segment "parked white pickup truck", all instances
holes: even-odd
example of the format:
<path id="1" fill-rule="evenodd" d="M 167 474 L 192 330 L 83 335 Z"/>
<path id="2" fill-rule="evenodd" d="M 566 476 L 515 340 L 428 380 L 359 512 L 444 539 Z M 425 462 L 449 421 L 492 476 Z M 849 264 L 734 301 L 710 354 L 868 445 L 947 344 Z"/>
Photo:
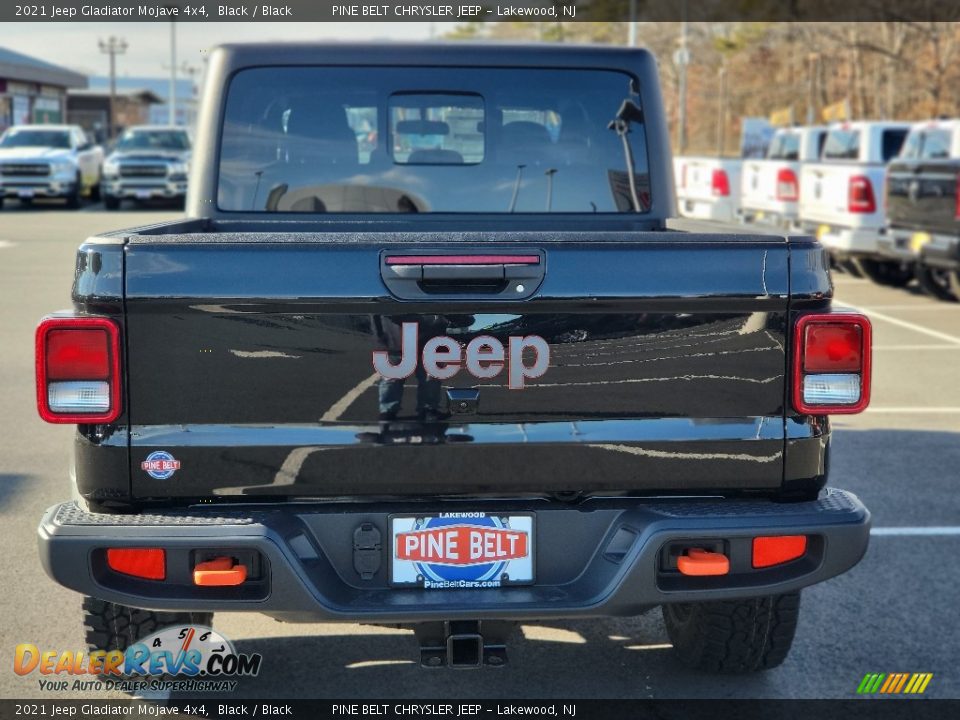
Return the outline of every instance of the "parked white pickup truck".
<path id="1" fill-rule="evenodd" d="M 764 223 L 790 229 L 798 222 L 799 214 L 800 175 L 802 164 L 816 162 L 819 158 L 828 129 L 823 126 L 801 127 L 781 128 L 774 134 L 764 159 L 745 160 L 742 175 L 740 216 L 744 221 Z"/>
<path id="2" fill-rule="evenodd" d="M 801 229 L 814 234 L 829 251 L 835 262 L 843 264 L 850 262 L 864 274 L 862 261 L 877 259 L 879 233 L 885 224 L 885 215 L 882 201 L 886 164 L 897 155 L 910 128 L 910 123 L 889 121 L 856 121 L 830 125 L 819 163 L 807 164 L 801 170 L 799 213 Z M 912 276 L 912 272 L 890 266 L 891 275 L 888 284 L 905 284 Z"/>
<path id="3" fill-rule="evenodd" d="M 0 138 L 0 209 L 5 198 L 18 198 L 24 204 L 40 198 L 63 198 L 70 208 L 79 208 L 83 195 L 98 199 L 103 150 L 91 142 L 81 127 L 74 125 L 22 125 L 9 128 Z"/>
<path id="4" fill-rule="evenodd" d="M 676 157 L 674 161 L 674 171 L 677 195 L 678 212 L 683 216 L 697 219 L 732 222 L 736 219 L 740 203 L 740 179 L 742 160 L 738 158 Z"/>

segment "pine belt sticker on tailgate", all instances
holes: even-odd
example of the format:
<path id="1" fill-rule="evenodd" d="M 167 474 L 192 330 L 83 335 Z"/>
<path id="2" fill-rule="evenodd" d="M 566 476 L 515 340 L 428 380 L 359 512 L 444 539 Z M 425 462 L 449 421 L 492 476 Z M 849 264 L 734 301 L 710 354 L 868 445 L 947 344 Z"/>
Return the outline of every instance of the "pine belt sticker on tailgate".
<path id="1" fill-rule="evenodd" d="M 390 519 L 391 535 L 391 581 L 393 585 L 431 589 L 495 588 L 507 585 L 533 584 L 534 580 L 534 517 L 529 514 L 493 516 L 480 512 L 463 512 L 415 516 L 395 516 Z"/>

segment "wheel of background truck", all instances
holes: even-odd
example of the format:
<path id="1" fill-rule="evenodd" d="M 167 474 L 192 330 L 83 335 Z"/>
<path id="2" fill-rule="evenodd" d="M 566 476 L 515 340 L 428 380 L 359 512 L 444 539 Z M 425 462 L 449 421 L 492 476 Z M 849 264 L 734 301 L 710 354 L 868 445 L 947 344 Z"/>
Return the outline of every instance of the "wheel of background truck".
<path id="1" fill-rule="evenodd" d="M 948 274 L 948 281 L 950 289 L 955 299 L 960 300 L 960 271 L 950 271 Z"/>
<path id="2" fill-rule="evenodd" d="M 702 671 L 730 673 L 743 673 L 773 668 L 781 664 L 789 652 L 794 636 L 799 613 L 800 592 L 739 600 L 664 605 L 662 609 L 668 635 L 683 664 Z"/>
<path id="3" fill-rule="evenodd" d="M 196 625 L 212 627 L 213 613 L 192 613 L 160 612 L 137 609 L 85 596 L 83 603 L 85 638 L 91 648 L 99 650 L 124 650 L 137 641 L 165 627 L 173 625 Z"/>
<path id="4" fill-rule="evenodd" d="M 859 267 L 851 260 L 847 259 L 848 260 L 838 261 L 837 264 L 840 269 L 851 276 L 858 278 L 863 278 L 864 276 Z"/>
<path id="5" fill-rule="evenodd" d="M 76 181 L 74 186 L 74 190 L 66 197 L 66 207 L 69 209 L 76 209 L 80 208 L 82 199 L 81 192 L 82 194 L 82 179 L 79 172 L 76 177 Z"/>
<path id="6" fill-rule="evenodd" d="M 918 263 L 916 269 L 916 279 L 923 290 L 928 294 L 938 299 L 948 301 L 958 301 L 958 296 L 953 293 L 951 287 L 951 275 L 950 271 L 942 270 L 928 267 Z"/>
<path id="7" fill-rule="evenodd" d="M 102 196 L 100 183 L 99 181 L 91 187 L 90 193 L 90 197 L 91 201 L 96 202 L 100 201 Z"/>
<path id="8" fill-rule="evenodd" d="M 878 261 L 866 258 L 855 258 L 850 261 L 859 272 L 861 276 L 869 279 L 877 284 L 894 287 L 905 287 L 914 276 L 912 267 L 905 267 L 899 263 Z"/>
<path id="9" fill-rule="evenodd" d="M 104 194 L 103 196 L 103 200 L 106 210 L 115 210 L 119 209 L 122 200 L 118 197 Z"/>

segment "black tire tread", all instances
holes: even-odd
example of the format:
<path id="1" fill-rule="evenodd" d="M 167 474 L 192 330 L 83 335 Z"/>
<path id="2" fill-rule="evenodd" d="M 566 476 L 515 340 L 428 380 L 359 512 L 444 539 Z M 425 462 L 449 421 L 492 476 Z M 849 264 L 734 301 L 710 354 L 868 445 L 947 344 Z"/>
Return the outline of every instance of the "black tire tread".
<path id="1" fill-rule="evenodd" d="M 668 606 L 664 606 L 663 613 L 668 633 L 676 651 L 684 663 L 698 670 L 722 673 L 745 673 L 774 668 L 782 663 L 788 655 L 794 637 L 799 614 L 800 596 L 799 592 L 787 594 L 730 601 L 720 601 L 685 605 L 686 617 L 680 618 Z"/>
<path id="2" fill-rule="evenodd" d="M 189 612 L 179 613 L 150 611 L 124 606 L 90 597 L 85 597 L 83 601 L 83 610 L 86 641 L 91 648 L 99 650 L 125 650 L 132 644 L 152 633 L 169 625 L 186 624 L 212 626 L 213 613 Z"/>
<path id="3" fill-rule="evenodd" d="M 929 295 L 937 299 L 950 302 L 955 302 L 960 300 L 960 296 L 950 291 L 953 287 L 953 278 L 950 276 L 950 288 L 945 287 L 938 282 L 932 275 L 930 268 L 918 262 L 916 269 L 916 278 L 921 288 Z"/>
<path id="4" fill-rule="evenodd" d="M 878 284 L 891 287 L 905 287 L 913 279 L 914 273 L 912 267 L 905 267 L 895 262 L 878 261 L 867 258 L 854 258 L 850 261 L 856 268 L 860 277 L 865 277 Z"/>

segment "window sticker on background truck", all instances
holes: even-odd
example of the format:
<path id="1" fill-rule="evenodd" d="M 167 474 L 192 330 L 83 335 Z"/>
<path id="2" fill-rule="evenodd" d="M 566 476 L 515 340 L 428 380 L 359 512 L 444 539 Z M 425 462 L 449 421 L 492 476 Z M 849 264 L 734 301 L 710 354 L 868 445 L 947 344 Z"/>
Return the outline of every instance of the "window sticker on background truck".
<path id="1" fill-rule="evenodd" d="M 534 580 L 533 545 L 533 516 L 527 515 L 491 516 L 477 512 L 473 513 L 445 513 L 437 516 L 395 517 L 391 519 L 392 550 L 391 557 L 391 577 L 394 585 L 422 587 L 426 589 L 493 588 L 505 585 L 531 584 Z"/>

